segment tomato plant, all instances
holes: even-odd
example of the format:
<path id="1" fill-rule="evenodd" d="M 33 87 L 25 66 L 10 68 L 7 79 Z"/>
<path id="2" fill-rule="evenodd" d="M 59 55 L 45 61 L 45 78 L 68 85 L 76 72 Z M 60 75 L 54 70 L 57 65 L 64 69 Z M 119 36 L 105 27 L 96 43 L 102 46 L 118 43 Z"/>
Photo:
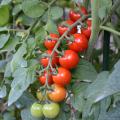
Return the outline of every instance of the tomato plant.
<path id="1" fill-rule="evenodd" d="M 120 0 L 0 0 L 0 120 L 44 120 L 48 119 L 55 120 L 115 120 L 120 118 L 119 114 L 120 110 L 120 73 L 119 75 L 120 67 L 120 4 Z"/>

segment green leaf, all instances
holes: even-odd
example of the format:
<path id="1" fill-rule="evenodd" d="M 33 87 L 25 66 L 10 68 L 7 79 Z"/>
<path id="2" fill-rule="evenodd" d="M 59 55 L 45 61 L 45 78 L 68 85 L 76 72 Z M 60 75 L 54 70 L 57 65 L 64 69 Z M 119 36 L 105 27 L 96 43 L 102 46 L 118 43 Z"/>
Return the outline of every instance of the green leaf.
<path id="1" fill-rule="evenodd" d="M 18 100 L 15 104 L 18 108 L 23 107 L 28 107 L 32 105 L 30 104 L 34 104 L 32 103 L 36 102 L 36 100 L 33 96 L 32 94 L 27 91 L 26 90 L 23 94 Z"/>
<path id="2" fill-rule="evenodd" d="M 3 120 L 16 120 L 14 116 L 11 112 L 5 112 L 3 116 Z"/>
<path id="3" fill-rule="evenodd" d="M 73 85 L 72 89 L 73 91 L 73 95 L 71 99 L 71 103 L 74 108 L 80 112 L 82 112 L 85 102 L 84 97 L 84 93 L 88 85 L 88 83 L 75 83 L 77 84 Z"/>
<path id="4" fill-rule="evenodd" d="M 10 62 L 8 62 L 8 64 L 6 66 L 4 74 L 4 77 L 8 77 L 12 76 L 11 65 L 10 67 Z"/>
<path id="5" fill-rule="evenodd" d="M 107 97 L 117 93 L 120 92 L 120 73 L 119 75 L 120 67 L 120 60 L 115 64 L 114 69 L 110 75 L 109 76 L 108 72 L 104 72 L 98 75 L 97 79 L 89 86 L 86 92 L 86 95 L 85 95 L 87 99 L 91 100 L 93 103 L 97 102 Z"/>
<path id="6" fill-rule="evenodd" d="M 3 85 L 0 89 L 0 98 L 4 98 L 5 97 L 7 93 L 5 84 L 4 87 Z"/>
<path id="7" fill-rule="evenodd" d="M 19 67 L 22 67 L 22 63 L 26 62 L 25 61 L 23 58 L 24 54 L 28 51 L 26 51 L 26 46 L 27 48 L 26 44 L 22 44 L 22 45 L 17 51 L 14 55 L 12 60 L 11 63 L 11 68 L 13 72 Z"/>
<path id="8" fill-rule="evenodd" d="M 9 19 L 9 6 L 7 5 L 0 5 L 0 26 L 3 26 L 8 23 Z"/>
<path id="9" fill-rule="evenodd" d="M 34 18 L 39 17 L 43 14 L 46 8 L 47 7 L 38 0 L 24 0 L 22 4 L 22 8 L 25 14 L 29 16 L 30 17 Z"/>
<path id="10" fill-rule="evenodd" d="M 10 3 L 12 0 L 2 0 L 1 5 L 5 5 Z"/>
<path id="11" fill-rule="evenodd" d="M 28 52 L 30 52 L 35 48 L 36 42 L 35 44 L 35 39 L 33 38 L 29 38 L 27 41 L 27 48 Z"/>
<path id="12" fill-rule="evenodd" d="M 26 109 L 23 109 L 21 112 L 21 116 L 22 120 L 42 120 L 42 118 L 40 119 L 41 118 L 36 118 L 32 116 L 30 112 L 30 108 Z"/>
<path id="13" fill-rule="evenodd" d="M 18 18 L 17 20 L 19 21 L 20 20 L 22 24 L 26 25 L 27 26 L 31 26 L 29 25 L 33 24 L 34 20 L 33 18 L 29 17 L 24 14 L 21 14 Z"/>
<path id="14" fill-rule="evenodd" d="M 5 35 L 7 34 L 1 34 L 0 37 L 0 49 L 3 48 L 6 43 L 9 39 L 10 35 L 9 34 Z"/>
<path id="15" fill-rule="evenodd" d="M 99 119 L 97 120 L 119 120 L 120 118 L 120 103 L 118 103 L 115 108 L 114 108 L 103 114 L 101 114 L 99 115 Z"/>
<path id="16" fill-rule="evenodd" d="M 100 3 L 100 8 L 98 10 L 98 14 L 101 20 L 104 20 L 102 19 L 106 17 L 108 12 L 111 8 L 112 4 L 112 0 L 101 0 Z"/>
<path id="17" fill-rule="evenodd" d="M 21 4 L 19 4 L 15 6 L 12 11 L 12 15 L 14 16 L 18 14 L 22 9 L 22 8 Z"/>
<path id="18" fill-rule="evenodd" d="M 47 35 L 47 34 L 46 30 L 42 27 L 41 26 L 35 34 L 35 38 L 37 46 L 41 49 L 39 50 L 43 50 L 44 51 L 46 49 L 43 44 L 44 40 Z"/>
<path id="19" fill-rule="evenodd" d="M 72 71 L 72 75 L 75 81 L 76 80 L 81 80 L 79 81 L 86 80 L 91 80 L 92 81 L 96 79 L 97 73 L 95 69 L 92 64 L 85 60 L 81 59 L 77 67 L 73 70 Z"/>
<path id="20" fill-rule="evenodd" d="M 13 75 L 14 79 L 12 82 L 11 87 L 10 94 L 9 92 L 8 104 L 9 106 L 18 100 L 26 89 L 30 86 L 29 85 L 35 81 L 35 70 L 32 66 L 32 68 L 19 68 L 15 71 Z"/>
<path id="21" fill-rule="evenodd" d="M 9 51 L 9 52 L 15 50 L 16 45 L 19 43 L 19 38 L 17 37 L 13 38 L 10 38 L 3 48 L 0 50 L 0 52 Z"/>
<path id="22" fill-rule="evenodd" d="M 49 32 L 50 33 L 57 33 L 57 26 L 52 20 L 48 20 L 47 24 L 45 26 L 45 30 Z"/>
<path id="23" fill-rule="evenodd" d="M 63 9 L 57 6 L 53 6 L 55 7 L 51 7 L 50 11 L 50 15 L 53 20 L 55 20 L 61 18 L 63 15 Z"/>
<path id="24" fill-rule="evenodd" d="M 0 69 L 4 68 L 7 63 L 7 61 L 5 60 L 0 60 Z"/>

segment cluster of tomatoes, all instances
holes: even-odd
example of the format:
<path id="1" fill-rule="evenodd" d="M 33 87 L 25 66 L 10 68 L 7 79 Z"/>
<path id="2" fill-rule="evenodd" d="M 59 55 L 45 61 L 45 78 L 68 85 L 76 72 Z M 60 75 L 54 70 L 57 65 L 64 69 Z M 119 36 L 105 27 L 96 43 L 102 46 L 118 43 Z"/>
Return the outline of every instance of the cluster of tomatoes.
<path id="1" fill-rule="evenodd" d="M 65 21 L 63 25 L 63 23 L 58 26 L 58 32 L 59 34 L 54 33 L 50 33 L 49 35 L 50 36 L 46 38 L 44 42 L 44 46 L 48 49 L 45 52 L 46 57 L 45 55 L 44 57 L 40 59 L 40 64 L 45 68 L 47 68 L 39 77 L 40 84 L 45 86 L 47 84 L 52 87 L 52 92 L 51 90 L 47 90 L 47 99 L 48 99 L 52 102 L 42 105 L 39 103 L 34 103 L 31 108 L 31 114 L 35 117 L 40 117 L 43 115 L 47 118 L 54 118 L 59 114 L 60 108 L 58 103 L 66 99 L 67 93 L 66 86 L 69 85 L 72 78 L 72 74 L 71 74 L 70 70 L 76 67 L 77 67 L 78 64 L 80 60 L 78 53 L 85 52 L 88 47 L 88 43 L 91 33 L 91 20 L 89 19 L 85 20 L 84 22 L 86 26 L 85 28 L 81 28 L 80 33 L 77 32 L 77 26 L 73 27 L 69 32 L 67 35 L 66 41 L 68 49 L 61 52 L 57 50 L 55 50 L 55 47 L 59 39 L 69 28 L 69 26 L 70 26 L 79 19 L 81 18 L 81 14 L 70 9 L 69 16 L 70 19 Z M 83 15 L 87 15 L 88 14 L 86 8 L 82 6 L 80 9 Z M 38 94 L 37 92 L 37 96 L 39 100 L 46 100 L 40 91 Z M 68 39 L 71 38 L 71 35 L 73 39 L 71 40 Z M 49 57 L 52 55 L 52 58 Z M 58 49 L 60 46 L 59 44 Z M 51 63 L 50 61 L 51 58 Z M 53 51 L 54 49 L 54 53 Z"/>

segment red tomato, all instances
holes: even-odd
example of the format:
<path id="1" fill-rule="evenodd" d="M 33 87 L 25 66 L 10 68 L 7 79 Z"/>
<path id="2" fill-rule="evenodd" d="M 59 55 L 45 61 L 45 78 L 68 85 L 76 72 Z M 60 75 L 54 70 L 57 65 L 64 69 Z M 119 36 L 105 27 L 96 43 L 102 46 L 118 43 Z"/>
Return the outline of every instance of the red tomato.
<path id="1" fill-rule="evenodd" d="M 60 35 L 63 35 L 65 31 L 66 32 L 68 29 L 68 25 L 72 25 L 74 22 L 70 20 L 66 20 L 65 23 L 67 25 L 62 25 L 58 26 L 58 31 Z M 69 33 L 70 34 L 72 34 L 76 33 L 77 30 L 76 27 L 73 27 Z"/>
<path id="2" fill-rule="evenodd" d="M 87 28 L 82 28 L 82 33 L 85 34 L 88 39 L 90 38 L 91 32 L 91 20 L 88 19 L 86 22 L 87 26 Z"/>
<path id="3" fill-rule="evenodd" d="M 79 61 L 79 57 L 77 53 L 71 50 L 65 50 L 64 55 L 63 56 L 59 58 L 59 62 L 61 66 L 67 69 L 71 69 L 76 67 Z"/>
<path id="4" fill-rule="evenodd" d="M 39 77 L 39 80 L 42 85 L 44 85 L 46 83 L 47 73 L 45 70 L 44 74 Z M 50 86 L 53 82 L 52 75 L 51 73 L 48 73 L 48 83 Z"/>
<path id="5" fill-rule="evenodd" d="M 58 37 L 60 36 L 54 33 L 50 33 L 50 35 L 51 39 L 46 39 L 44 43 L 45 47 L 50 50 L 52 50 L 57 42 L 58 41 L 54 39 L 56 38 L 60 38 Z M 52 40 L 52 38 L 53 38 L 53 39 Z"/>
<path id="6" fill-rule="evenodd" d="M 88 47 L 88 40 L 84 34 L 80 33 L 77 33 L 73 35 L 74 39 L 74 41 L 67 44 L 70 44 L 68 45 L 69 49 L 70 49 L 76 52 L 81 52 L 85 51 Z"/>
<path id="7" fill-rule="evenodd" d="M 59 85 L 64 86 L 69 84 L 71 80 L 71 72 L 68 70 L 62 67 L 59 67 L 58 69 L 58 73 L 57 74 L 52 76 L 53 78 L 54 83 L 58 84 Z"/>
<path id="8" fill-rule="evenodd" d="M 57 55 L 59 54 L 55 53 L 54 54 L 52 60 L 52 65 L 53 67 L 57 64 L 59 63 L 59 59 Z M 47 67 L 49 60 L 49 58 L 47 57 L 45 57 L 41 59 L 40 62 L 44 67 Z M 50 50 L 48 50 L 44 53 L 48 53 L 46 54 L 51 55 L 52 51 Z"/>
<path id="9" fill-rule="evenodd" d="M 70 19 L 74 22 L 81 18 L 81 16 L 79 12 L 76 12 L 72 10 L 70 10 L 69 15 Z M 81 12 L 85 15 L 89 14 L 88 13 L 86 8 L 82 6 L 80 10 L 81 10 Z"/>

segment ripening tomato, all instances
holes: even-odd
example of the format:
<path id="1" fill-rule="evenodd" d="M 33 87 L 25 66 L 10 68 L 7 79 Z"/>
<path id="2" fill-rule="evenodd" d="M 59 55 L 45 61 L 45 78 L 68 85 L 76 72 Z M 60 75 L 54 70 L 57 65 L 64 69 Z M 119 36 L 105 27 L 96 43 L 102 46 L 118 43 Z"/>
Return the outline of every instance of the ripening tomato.
<path id="1" fill-rule="evenodd" d="M 65 50 L 64 53 L 64 55 L 59 58 L 59 62 L 61 66 L 67 69 L 71 69 L 76 67 L 77 66 L 79 61 L 79 57 L 77 53 L 72 50 Z"/>
<path id="2" fill-rule="evenodd" d="M 48 97 L 51 98 L 49 99 L 55 102 L 60 102 L 64 100 L 66 96 L 67 93 L 65 88 L 57 84 L 53 84 L 52 87 L 53 87 L 53 91 L 49 91 L 48 93 Z"/>
<path id="3" fill-rule="evenodd" d="M 43 74 L 44 75 L 39 76 L 39 80 L 42 85 L 44 85 L 46 82 L 47 74 L 46 70 Z M 53 82 L 52 75 L 49 71 L 48 73 L 48 83 L 50 86 Z"/>
<path id="4" fill-rule="evenodd" d="M 91 34 L 91 20 L 88 19 L 86 22 L 87 26 L 87 28 L 82 28 L 82 33 L 85 34 L 88 39 L 90 38 Z"/>
<path id="5" fill-rule="evenodd" d="M 58 73 L 57 74 L 52 76 L 53 78 L 54 83 L 58 84 L 62 86 L 68 85 L 70 83 L 71 79 L 71 72 L 68 70 L 62 67 L 59 67 L 58 69 Z"/>
<path id="6" fill-rule="evenodd" d="M 51 119 L 57 117 L 57 115 L 58 115 L 60 111 L 60 107 L 59 104 L 55 103 L 47 103 L 43 105 L 43 109 L 42 110 L 45 117 Z"/>
<path id="7" fill-rule="evenodd" d="M 66 20 L 65 23 L 67 25 L 59 25 L 58 27 L 58 31 L 60 35 L 63 35 L 65 31 L 66 32 L 68 30 L 68 26 L 72 25 L 74 22 L 70 20 Z M 73 27 L 69 33 L 69 34 L 73 34 L 76 33 L 77 29 L 76 27 Z"/>
<path id="8" fill-rule="evenodd" d="M 76 52 L 81 52 L 85 51 L 88 47 L 88 40 L 84 34 L 82 33 L 77 33 L 73 35 L 74 39 L 74 41 L 72 42 L 67 43 L 70 45 L 68 45 L 69 49 L 70 49 Z"/>
<path id="9" fill-rule="evenodd" d="M 50 36 L 51 38 L 46 39 L 44 43 L 45 47 L 50 50 L 52 50 L 57 42 L 57 40 L 59 37 L 59 35 L 54 33 L 50 33 Z"/>
<path id="10" fill-rule="evenodd" d="M 70 19 L 74 22 L 81 18 L 81 16 L 79 12 L 76 12 L 72 10 L 70 10 L 69 15 Z M 82 13 L 82 14 L 87 15 L 88 13 L 86 8 L 82 6 L 81 5 L 81 9 L 80 9 Z"/>
<path id="11" fill-rule="evenodd" d="M 58 54 L 55 52 L 52 59 L 52 65 L 53 67 L 59 63 Z M 49 58 L 47 57 L 42 58 L 40 59 L 40 63 L 45 67 L 47 67 L 49 60 Z M 53 50 L 47 50 L 45 53 L 49 55 L 51 55 L 52 51 Z"/>

